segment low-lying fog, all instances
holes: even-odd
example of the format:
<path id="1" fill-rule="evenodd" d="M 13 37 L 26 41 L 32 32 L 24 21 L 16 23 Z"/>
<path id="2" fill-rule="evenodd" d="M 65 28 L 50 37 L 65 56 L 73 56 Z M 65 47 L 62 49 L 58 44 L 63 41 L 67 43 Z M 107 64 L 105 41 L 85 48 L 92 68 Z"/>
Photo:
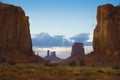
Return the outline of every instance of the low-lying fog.
<path id="1" fill-rule="evenodd" d="M 54 51 L 56 51 L 57 58 L 58 57 L 62 59 L 65 59 L 71 55 L 71 47 L 51 47 L 43 48 L 37 47 L 33 47 L 33 49 L 35 52 L 35 54 L 40 55 L 38 56 L 45 57 L 47 54 L 47 50 Z M 93 50 L 92 46 L 86 46 L 84 48 L 85 50 L 85 54 L 87 54 L 91 52 L 92 50 L 93 52 Z"/>

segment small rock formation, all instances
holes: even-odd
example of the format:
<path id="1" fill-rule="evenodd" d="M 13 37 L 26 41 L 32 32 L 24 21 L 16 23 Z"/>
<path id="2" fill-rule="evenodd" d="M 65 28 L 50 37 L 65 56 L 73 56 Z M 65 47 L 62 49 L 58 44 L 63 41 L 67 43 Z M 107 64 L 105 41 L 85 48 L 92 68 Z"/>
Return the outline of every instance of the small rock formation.
<path id="1" fill-rule="evenodd" d="M 51 52 L 51 56 L 50 53 L 50 51 L 48 49 L 47 54 L 47 56 L 43 58 L 45 59 L 43 60 L 50 61 L 52 63 L 60 62 L 62 59 L 61 59 L 56 56 L 56 52 L 55 51 Z"/>
<path id="2" fill-rule="evenodd" d="M 95 52 L 99 54 L 99 53 L 102 54 L 116 58 L 115 57 L 118 59 L 119 58 L 120 60 L 120 6 L 114 6 L 110 4 L 105 4 L 107 5 L 100 6 L 98 7 L 97 14 L 97 25 L 94 31 L 93 47 Z"/>
<path id="3" fill-rule="evenodd" d="M 24 15 L 26 14 L 24 12 L 22 9 L 22 8 L 15 6 L 7 4 L 1 3 L 0 4 L 0 54 L 2 58 L 3 56 L 4 60 L 11 61 L 11 62 L 14 61 L 19 62 L 30 61 L 31 58 L 31 62 L 32 61 L 36 59 L 35 56 L 32 51 L 32 46 L 30 33 L 29 26 L 29 17 Z"/>

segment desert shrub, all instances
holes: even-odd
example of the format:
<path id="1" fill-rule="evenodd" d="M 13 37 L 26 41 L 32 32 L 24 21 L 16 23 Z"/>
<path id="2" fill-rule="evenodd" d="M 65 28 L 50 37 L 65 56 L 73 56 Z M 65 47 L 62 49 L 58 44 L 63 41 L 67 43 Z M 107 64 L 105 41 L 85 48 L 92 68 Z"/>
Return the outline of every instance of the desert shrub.
<path id="1" fill-rule="evenodd" d="M 29 74 L 32 73 L 36 73 L 36 70 L 34 69 L 25 69 L 25 71 L 24 69 L 25 73 Z"/>
<path id="2" fill-rule="evenodd" d="M 3 63 L 7 62 L 6 58 L 4 57 L 1 58 L 1 63 Z"/>
<path id="3" fill-rule="evenodd" d="M 57 65 L 57 63 L 50 63 L 51 65 L 51 67 L 56 67 Z"/>
<path id="4" fill-rule="evenodd" d="M 116 76 L 120 76 L 120 70 L 116 73 L 115 74 Z"/>
<path id="5" fill-rule="evenodd" d="M 74 61 L 70 61 L 69 64 L 69 66 L 77 66 L 76 62 Z"/>
<path id="6" fill-rule="evenodd" d="M 119 65 L 114 65 L 110 68 L 118 70 L 120 67 Z"/>
<path id="7" fill-rule="evenodd" d="M 96 72 L 100 73 L 104 73 L 106 71 L 104 69 L 100 68 L 101 69 L 97 69 Z"/>
<path id="8" fill-rule="evenodd" d="M 91 67 L 95 67 L 93 63 L 91 66 Z"/>
<path id="9" fill-rule="evenodd" d="M 8 61 L 9 64 L 14 65 L 18 62 L 15 61 Z"/>
<path id="10" fill-rule="evenodd" d="M 55 63 L 46 62 L 44 65 L 45 66 L 52 67 L 56 67 L 58 65 Z"/>
<path id="11" fill-rule="evenodd" d="M 1 64 L 3 66 L 10 66 L 10 64 L 6 62 Z"/>
<path id="12" fill-rule="evenodd" d="M 78 65 L 82 66 L 85 66 L 85 60 L 83 58 L 81 61 L 80 59 L 80 64 Z"/>

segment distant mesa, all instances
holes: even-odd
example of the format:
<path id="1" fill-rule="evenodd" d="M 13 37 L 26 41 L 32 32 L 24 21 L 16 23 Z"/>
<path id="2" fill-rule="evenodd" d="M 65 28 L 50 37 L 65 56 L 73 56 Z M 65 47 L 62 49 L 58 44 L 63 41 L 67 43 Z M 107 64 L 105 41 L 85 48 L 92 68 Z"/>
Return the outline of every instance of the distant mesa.
<path id="1" fill-rule="evenodd" d="M 48 49 L 47 53 L 47 57 L 46 55 L 43 59 L 47 61 L 51 61 L 49 62 L 53 63 L 59 62 L 63 59 L 61 59 L 56 56 L 56 52 L 54 51 L 50 52 Z"/>
<path id="2" fill-rule="evenodd" d="M 83 59 L 85 55 L 85 53 L 83 43 L 77 42 L 76 42 L 72 45 L 71 56 L 61 62 L 63 65 L 68 65 L 72 62 L 76 64 L 77 65 L 79 65 L 80 61 L 83 60 Z"/>
<path id="3" fill-rule="evenodd" d="M 85 54 L 83 44 L 78 42 L 75 42 L 72 46 L 71 57 L 73 57 L 84 56 Z"/>
<path id="4" fill-rule="evenodd" d="M 25 12 L 23 11 L 21 7 L 19 7 L 12 5 L 1 3 L 0 4 L 0 57 L 1 61 L 18 62 L 28 62 L 32 61 L 33 62 L 37 60 L 38 60 L 37 56 L 34 55 L 32 50 L 32 46 L 30 33 L 29 26 L 29 17 L 27 16 L 25 16 Z"/>
<path id="5" fill-rule="evenodd" d="M 77 58 L 81 58 L 86 55 L 85 54 L 83 43 L 76 42 L 72 45 L 71 56 L 65 60 L 63 61 L 67 62 L 72 60 L 73 61 L 77 59 Z"/>

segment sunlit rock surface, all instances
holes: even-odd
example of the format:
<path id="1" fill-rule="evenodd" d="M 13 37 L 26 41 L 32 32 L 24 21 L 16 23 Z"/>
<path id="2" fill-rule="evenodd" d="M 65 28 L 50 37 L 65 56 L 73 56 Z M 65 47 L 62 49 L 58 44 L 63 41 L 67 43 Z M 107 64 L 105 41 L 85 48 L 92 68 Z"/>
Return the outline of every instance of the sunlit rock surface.
<path id="1" fill-rule="evenodd" d="M 97 16 L 97 25 L 94 31 L 94 36 L 93 43 L 94 51 L 97 52 L 105 54 L 109 56 L 115 56 L 115 57 L 120 59 L 120 6 L 114 6 L 110 4 L 105 4 L 107 5 L 100 6 L 98 7 Z"/>

